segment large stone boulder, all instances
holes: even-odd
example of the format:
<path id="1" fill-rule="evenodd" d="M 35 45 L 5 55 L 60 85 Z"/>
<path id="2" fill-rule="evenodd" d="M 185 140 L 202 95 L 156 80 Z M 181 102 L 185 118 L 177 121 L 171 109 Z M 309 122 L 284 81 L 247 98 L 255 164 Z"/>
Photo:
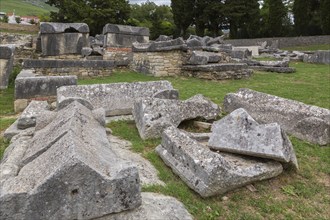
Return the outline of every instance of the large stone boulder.
<path id="1" fill-rule="evenodd" d="M 87 100 L 96 108 L 104 107 L 107 116 L 124 115 L 131 114 L 134 102 L 136 100 L 139 98 L 153 97 L 154 95 L 159 96 L 166 99 L 166 93 L 168 96 L 167 98 L 179 98 L 174 94 L 178 94 L 173 88 L 169 81 L 152 81 L 148 82 L 120 83 L 85 85 L 73 86 L 60 87 L 57 91 L 57 99 L 58 105 L 64 100 L 70 97 L 80 97 Z M 168 91 L 170 90 L 174 93 Z"/>
<path id="2" fill-rule="evenodd" d="M 156 151 L 166 164 L 172 168 L 173 172 L 177 174 L 188 186 L 203 197 L 207 197 L 225 193 L 229 191 L 256 181 L 258 181 L 274 177 L 280 174 L 283 169 L 281 163 L 274 161 L 268 161 L 242 157 L 229 154 L 215 152 L 210 150 L 208 147 L 201 144 L 184 133 L 173 127 L 169 127 L 163 132 L 161 145 L 157 146 Z"/>
<path id="3" fill-rule="evenodd" d="M 224 110 L 227 112 L 231 112 L 239 108 L 244 108 L 254 119 L 260 123 L 278 123 L 284 131 L 295 136 L 300 139 L 308 141 L 312 143 L 323 145 L 330 143 L 330 110 L 327 109 L 305 104 L 297 101 L 283 98 L 247 89 L 241 89 L 236 93 L 230 93 L 225 96 L 224 103 Z"/>
<path id="4" fill-rule="evenodd" d="M 183 101 L 179 100 L 171 100 L 165 99 L 151 98 L 141 99 L 135 102 L 133 111 L 133 115 L 141 138 L 146 139 L 160 137 L 163 130 L 170 126 L 174 126 L 177 127 L 182 121 L 199 117 L 207 119 L 215 119 L 220 112 L 219 106 L 207 99 L 201 95 L 196 95 L 187 100 Z"/>
<path id="5" fill-rule="evenodd" d="M 0 89 L 5 89 L 8 87 L 9 77 L 13 69 L 14 56 L 15 46 L 13 45 L 0 45 Z"/>
<path id="6" fill-rule="evenodd" d="M 26 148 L 20 147 L 19 154 L 15 153 L 15 148 L 9 147 L 10 151 L 5 152 L 5 158 L 1 163 L 0 190 L 0 219 L 92 219 L 106 215 L 136 208 L 141 205 L 140 182 L 137 168 L 119 158 L 113 151 L 107 139 L 105 128 L 100 122 L 99 116 L 75 100 L 73 102 L 58 112 L 53 120 L 45 127 L 35 133 L 34 137 L 25 144 Z M 13 143 L 24 143 L 18 140 Z"/>
<path id="7" fill-rule="evenodd" d="M 212 133 L 208 143 L 211 149 L 227 152 L 276 160 L 289 165 L 295 169 L 298 169 L 297 159 L 292 145 L 286 134 L 285 134 L 277 123 L 259 125 L 244 109 L 241 108 L 234 111 L 225 117 L 218 121 L 213 123 L 211 131 Z"/>

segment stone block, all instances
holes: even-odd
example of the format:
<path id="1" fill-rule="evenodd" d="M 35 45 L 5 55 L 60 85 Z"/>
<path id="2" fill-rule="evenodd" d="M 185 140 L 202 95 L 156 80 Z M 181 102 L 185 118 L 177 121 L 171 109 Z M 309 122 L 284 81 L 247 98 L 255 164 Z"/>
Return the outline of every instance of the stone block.
<path id="1" fill-rule="evenodd" d="M 208 143 L 211 149 L 232 153 L 276 160 L 285 164 L 295 169 L 298 169 L 298 163 L 292 144 L 285 133 L 277 123 L 265 124 L 260 124 L 255 121 L 242 107 L 230 113 L 230 114 L 218 121 L 213 123 L 211 130 L 212 134 Z"/>
<path id="2" fill-rule="evenodd" d="M 200 117 L 208 120 L 216 118 L 220 112 L 219 106 L 207 99 L 201 95 L 196 95 L 187 100 L 183 101 L 179 100 L 159 99 L 155 98 L 148 98 L 137 100 L 134 105 L 133 114 L 140 136 L 143 139 L 155 138 L 160 137 L 162 132 L 169 126 L 173 126 L 177 127 L 181 122 L 185 120 L 192 119 Z"/>
<path id="3" fill-rule="evenodd" d="M 0 89 L 6 89 L 8 86 L 9 81 L 9 77 L 12 72 L 13 68 L 14 59 L 15 45 L 0 45 Z"/>
<path id="4" fill-rule="evenodd" d="M 324 145 L 330 143 L 330 110 L 327 109 L 305 104 L 297 101 L 283 98 L 247 89 L 241 89 L 236 93 L 230 93 L 225 96 L 224 103 L 224 108 L 226 112 L 231 112 L 239 108 L 244 108 L 254 119 L 260 123 L 278 123 L 284 131 L 301 139 L 315 144 Z"/>
<path id="5" fill-rule="evenodd" d="M 279 162 L 273 161 L 268 161 L 249 158 L 211 151 L 208 147 L 201 144 L 187 136 L 186 134 L 173 127 L 169 127 L 163 132 L 161 145 L 157 146 L 156 151 L 166 164 L 172 168 L 173 172 L 177 174 L 188 186 L 203 197 L 207 197 L 222 194 L 232 190 L 254 182 L 271 178 L 280 174 L 283 170 L 282 166 Z"/>
<path id="6" fill-rule="evenodd" d="M 49 105 L 48 105 L 47 101 L 35 101 L 33 100 L 25 109 L 19 117 L 17 127 L 20 129 L 25 129 L 30 127 L 34 127 L 36 124 L 36 118 L 44 111 L 49 109 Z"/>
<path id="7" fill-rule="evenodd" d="M 83 47 L 81 51 L 81 55 L 84 57 L 90 56 L 92 54 L 93 50 L 92 48 L 88 47 Z"/>
<path id="8" fill-rule="evenodd" d="M 23 111 L 28 105 L 28 99 L 16 99 L 14 102 L 14 109 L 15 113 L 18 113 Z"/>
<path id="9" fill-rule="evenodd" d="M 15 99 L 26 99 L 38 97 L 41 97 L 56 96 L 56 90 L 62 86 L 72 85 L 76 85 L 77 83 L 77 76 L 37 76 L 33 77 L 17 77 L 15 81 Z"/>
<path id="10" fill-rule="evenodd" d="M 330 64 L 330 50 L 320 50 L 318 51 L 317 51 L 313 54 L 305 54 L 303 58 L 304 63 L 305 62 L 312 63 L 329 64 Z"/>
<path id="11" fill-rule="evenodd" d="M 99 218 L 98 220 L 159 220 L 193 220 L 193 218 L 181 202 L 174 198 L 169 196 L 165 196 L 157 193 L 144 192 L 141 193 L 142 199 L 142 205 L 138 208 L 132 210 L 119 213 L 113 214 Z"/>
<path id="12" fill-rule="evenodd" d="M 120 83 L 104 84 L 84 85 L 74 86 L 70 86 L 62 87 L 57 90 L 57 101 L 59 105 L 65 98 L 71 97 L 79 97 L 85 99 L 91 103 L 94 108 L 98 108 L 103 107 L 106 113 L 106 116 L 123 115 L 131 114 L 134 102 L 137 98 L 151 97 L 160 92 L 164 90 L 173 90 L 171 83 L 167 81 L 152 81 L 148 82 Z"/>
<path id="13" fill-rule="evenodd" d="M 36 132 L 23 155 L 20 163 L 16 164 L 20 170 L 17 174 L 5 179 L 1 176 L 0 209 L 0 219 L 92 219 L 119 212 L 136 208 L 141 205 L 141 199 L 138 169 L 119 158 L 113 151 L 107 139 L 105 128 L 95 119 L 93 113 L 79 102 L 75 101 L 58 112 L 55 118 L 43 129 Z M 6 161 L 1 163 L 1 168 L 7 167 L 10 157 L 15 155 L 9 154 Z"/>
<path id="14" fill-rule="evenodd" d="M 89 33 L 89 28 L 87 24 L 83 23 L 65 23 L 47 22 L 41 22 L 40 25 L 40 33 L 43 34 L 48 34 L 67 33 L 73 32 L 84 33 Z"/>

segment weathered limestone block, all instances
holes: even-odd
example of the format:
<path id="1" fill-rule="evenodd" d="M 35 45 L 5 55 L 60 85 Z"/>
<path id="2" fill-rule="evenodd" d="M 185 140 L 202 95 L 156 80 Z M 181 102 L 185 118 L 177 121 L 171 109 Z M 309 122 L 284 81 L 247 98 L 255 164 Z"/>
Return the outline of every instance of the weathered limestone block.
<path id="1" fill-rule="evenodd" d="M 300 139 L 308 141 L 312 143 L 323 145 L 330 143 L 330 110 L 311 105 L 307 105 L 301 102 L 296 101 L 275 96 L 247 89 L 241 89 L 236 93 L 230 93 L 225 96 L 224 103 L 224 108 L 226 112 L 231 112 L 236 109 L 240 108 L 244 108 L 254 119 L 260 123 L 278 123 L 284 131 L 295 136 Z"/>
<path id="2" fill-rule="evenodd" d="M 254 70 L 270 72 L 285 73 L 293 73 L 297 70 L 293 67 L 280 67 L 264 66 L 250 66 L 249 68 L 253 69 Z"/>
<path id="3" fill-rule="evenodd" d="M 84 57 L 90 56 L 92 54 L 93 50 L 92 48 L 88 47 L 83 47 L 81 51 L 81 55 Z"/>
<path id="4" fill-rule="evenodd" d="M 105 36 L 104 43 L 103 47 L 116 47 L 120 46 L 127 47 L 131 47 L 134 42 L 145 43 L 149 42 L 149 29 L 144 27 L 138 27 L 122 25 L 112 24 L 106 24 L 103 29 L 103 35 Z"/>
<path id="5" fill-rule="evenodd" d="M 62 87 L 57 90 L 57 101 L 59 105 L 65 99 L 71 97 L 79 97 L 88 100 L 95 108 L 99 108 L 104 107 L 107 116 L 122 115 L 132 114 L 133 102 L 139 98 L 148 97 L 152 97 L 157 93 L 164 90 L 173 90 L 171 83 L 167 81 L 151 81 L 149 82 L 120 83 L 104 84 L 84 85 L 74 86 L 70 86 Z"/>
<path id="6" fill-rule="evenodd" d="M 207 197 L 225 193 L 229 191 L 253 182 L 271 178 L 280 174 L 283 170 L 282 166 L 279 162 L 273 161 L 268 161 L 242 157 L 229 154 L 213 152 L 207 147 L 190 138 L 184 133 L 173 127 L 169 127 L 162 133 L 162 143 L 156 149 L 156 151 L 166 164 L 172 168 L 173 172 L 177 174 L 189 187 L 198 193 L 203 197 Z"/>
<path id="7" fill-rule="evenodd" d="M 105 128 L 95 119 L 93 113 L 79 102 L 73 100 L 71 104 L 59 111 L 54 119 L 44 129 L 37 131 L 25 152 L 20 154 L 23 158 L 15 158 L 16 164 L 19 168 L 19 172 L 8 170 L 6 180 L 1 175 L 0 210 L 0 219 L 92 219 L 106 215 L 136 208 L 141 205 L 141 199 L 139 179 L 137 168 L 120 159 L 113 151 L 107 139 Z M 5 162 L 1 162 L 1 169 L 7 165 L 6 161 L 14 161 L 9 158 L 16 155 L 9 154 Z"/>
<path id="8" fill-rule="evenodd" d="M 262 125 L 258 124 L 242 107 L 230 113 L 230 114 L 218 121 L 213 123 L 211 131 L 213 131 L 208 143 L 211 149 L 218 150 L 222 152 L 226 152 L 252 156 L 276 160 L 283 163 L 287 164 L 295 169 L 298 169 L 298 162 L 292 145 L 286 134 L 282 130 L 278 124 L 274 123 Z"/>
<path id="9" fill-rule="evenodd" d="M 18 124 L 17 125 L 18 129 L 25 129 L 30 127 L 34 127 L 36 124 L 36 118 L 44 111 L 49 109 L 49 107 L 47 101 L 35 101 L 33 100 L 24 111 L 23 111 L 18 120 Z"/>
<path id="10" fill-rule="evenodd" d="M 141 138 L 146 139 L 160 137 L 163 130 L 170 126 L 174 126 L 177 127 L 182 121 L 199 117 L 207 119 L 215 119 L 220 112 L 219 106 L 207 99 L 201 95 L 196 95 L 185 101 L 177 100 L 160 99 L 154 98 L 149 98 L 141 99 L 135 102 L 133 110 L 133 115 Z"/>
<path id="11" fill-rule="evenodd" d="M 315 63 L 330 64 L 330 50 L 320 50 L 318 51 L 317 51 L 313 54 L 305 54 L 302 61 L 310 63 Z"/>
<path id="12" fill-rule="evenodd" d="M 159 220 L 191 220 L 194 218 L 190 214 L 185 208 L 183 204 L 176 199 L 172 197 L 166 196 L 160 194 L 147 192 L 141 193 L 142 199 L 142 205 L 138 208 L 132 210 L 119 213 L 113 214 L 96 219 L 99 220 Z"/>
<path id="13" fill-rule="evenodd" d="M 253 73 L 252 69 L 248 69 L 248 68 L 247 64 L 239 63 L 216 63 L 218 64 L 196 65 L 183 65 L 182 68 L 182 72 L 180 73 L 182 76 L 199 78 L 204 79 L 217 80 L 236 79 L 249 78 Z"/>
<path id="14" fill-rule="evenodd" d="M 221 57 L 219 54 L 210 52 L 200 51 L 193 51 L 191 56 L 187 62 L 187 64 L 194 65 L 204 65 L 208 63 L 217 63 L 220 61 Z"/>
<path id="15" fill-rule="evenodd" d="M 89 47 L 89 28 L 87 24 L 83 23 L 62 23 L 44 22 L 40 22 L 40 30 L 41 46 L 42 54 L 46 56 L 56 56 L 66 54 L 80 54 L 83 47 Z"/>
<path id="16" fill-rule="evenodd" d="M 154 41 L 164 41 L 173 40 L 173 36 L 159 35 L 159 37 Z"/>
<path id="17" fill-rule="evenodd" d="M 32 77 L 28 76 L 26 77 L 19 74 L 15 81 L 15 99 L 26 99 L 38 97 L 56 96 L 56 91 L 58 87 L 69 85 L 77 85 L 77 76 L 36 76 Z M 24 70 L 21 71 L 24 72 Z"/>
<path id="18" fill-rule="evenodd" d="M 8 87 L 9 77 L 12 71 L 13 67 L 14 60 L 14 56 L 15 46 L 13 45 L 0 45 L 0 89 L 5 89 Z"/>
<path id="19" fill-rule="evenodd" d="M 186 45 L 184 40 L 180 36 L 180 38 L 173 39 L 165 41 L 156 41 L 148 43 L 133 43 L 132 46 L 132 51 L 135 52 L 154 52 L 167 51 L 178 50 L 182 50 L 186 49 Z"/>

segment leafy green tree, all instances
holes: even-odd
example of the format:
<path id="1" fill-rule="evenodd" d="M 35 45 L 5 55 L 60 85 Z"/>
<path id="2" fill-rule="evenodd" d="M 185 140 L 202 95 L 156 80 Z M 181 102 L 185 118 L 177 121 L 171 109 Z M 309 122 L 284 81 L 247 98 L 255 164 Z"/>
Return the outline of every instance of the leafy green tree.
<path id="1" fill-rule="evenodd" d="M 131 5 L 131 12 L 130 17 L 128 20 L 128 25 L 148 27 L 150 30 L 150 39 L 156 39 L 160 35 L 173 35 L 174 33 L 175 27 L 173 19 L 173 15 L 170 7 L 164 5 L 158 6 L 152 2 L 147 2 L 140 5 L 137 4 Z"/>
<path id="2" fill-rule="evenodd" d="M 195 3 L 190 0 L 171 0 L 171 6 L 173 14 L 174 23 L 176 26 L 176 35 L 178 36 L 182 36 L 187 37 L 187 30 L 189 26 L 193 24 L 194 12 Z"/>
<path id="3" fill-rule="evenodd" d="M 4 16 L 1 20 L 0 18 L 0 22 L 4 23 L 8 23 L 8 17 L 9 16 L 5 15 Z"/>
<path id="4" fill-rule="evenodd" d="M 288 13 L 287 9 L 282 1 L 283 0 L 269 0 L 268 2 L 269 6 L 268 23 L 268 28 L 270 36 L 271 37 L 278 37 L 286 35 L 284 29 L 287 18 Z"/>
<path id="5" fill-rule="evenodd" d="M 321 15 L 321 26 L 323 34 L 330 34 L 330 15 L 329 11 L 330 7 L 330 0 L 321 0 L 321 5 L 320 9 Z"/>
<path id="6" fill-rule="evenodd" d="M 58 8 L 58 12 L 51 12 L 50 16 L 52 21 L 61 22 L 80 22 L 87 23 L 90 29 L 91 35 L 94 35 L 101 32 L 105 24 L 110 23 L 121 24 L 125 24 L 128 18 L 129 18 L 130 8 L 129 4 L 127 0 L 48 0 L 46 3 L 57 8 Z"/>

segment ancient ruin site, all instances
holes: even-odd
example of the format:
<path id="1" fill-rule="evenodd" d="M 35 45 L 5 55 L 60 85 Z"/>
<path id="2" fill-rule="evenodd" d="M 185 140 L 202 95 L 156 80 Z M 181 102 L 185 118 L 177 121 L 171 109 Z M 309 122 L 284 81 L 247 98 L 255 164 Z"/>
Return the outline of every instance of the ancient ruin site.
<path id="1" fill-rule="evenodd" d="M 20 219 L 35 220 L 41 219 L 156 220 L 221 219 L 325 219 L 330 213 L 330 105 L 330 50 L 299 51 L 284 49 L 290 47 L 329 43 L 329 36 L 240 39 L 229 39 L 225 36 L 200 36 L 192 34 L 185 38 L 161 35 L 151 41 L 149 28 L 108 23 L 103 27 L 102 34 L 92 36 L 90 26 L 84 23 L 41 22 L 38 35 L 1 33 L 0 40 L 0 117 L 1 128 L 0 199 L 0 220 Z"/>

